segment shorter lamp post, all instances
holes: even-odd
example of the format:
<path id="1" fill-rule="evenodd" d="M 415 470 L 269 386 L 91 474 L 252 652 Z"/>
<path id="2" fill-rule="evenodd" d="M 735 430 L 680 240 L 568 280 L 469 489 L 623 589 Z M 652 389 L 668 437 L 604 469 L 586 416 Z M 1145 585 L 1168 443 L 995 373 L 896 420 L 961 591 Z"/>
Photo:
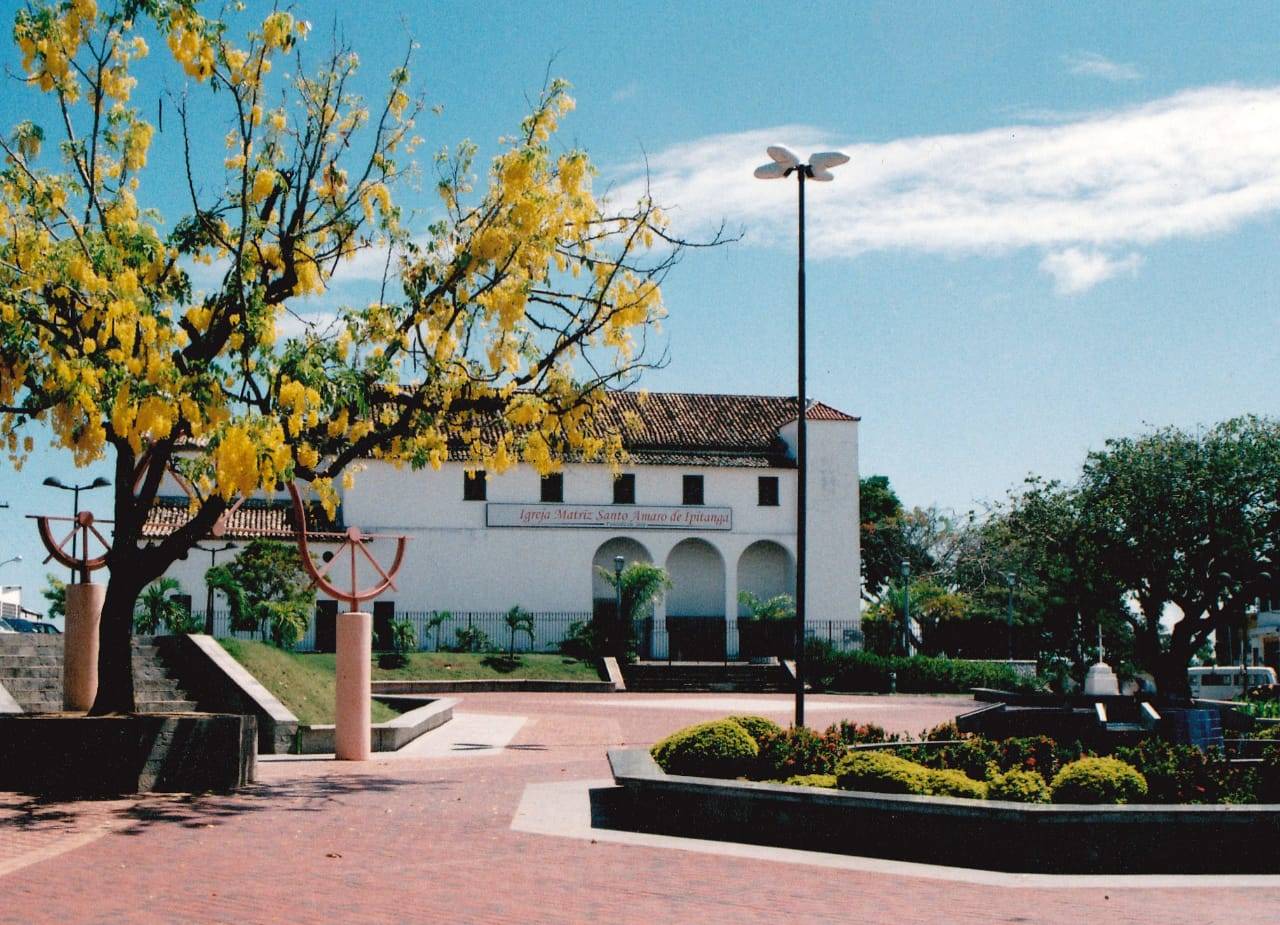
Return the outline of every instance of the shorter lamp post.
<path id="1" fill-rule="evenodd" d="M 43 479 L 43 485 L 73 492 L 73 518 L 78 517 L 79 513 L 79 492 L 90 490 L 111 485 L 109 480 L 101 476 L 96 478 L 90 483 L 82 485 L 69 485 L 64 483 L 56 477 L 51 476 Z M 71 538 L 72 545 L 71 552 L 72 559 L 76 557 L 76 531 L 73 531 Z M 78 579 L 73 568 L 72 573 L 72 583 L 75 583 Z"/>
<path id="2" fill-rule="evenodd" d="M 214 632 L 214 589 L 209 583 L 206 572 L 206 585 L 207 589 L 206 612 L 204 631 L 206 635 L 212 636 Z M 209 548 L 196 543 L 192 548 L 200 551 L 209 553 L 211 557 L 211 569 L 216 566 L 216 560 L 219 553 L 237 549 L 238 545 L 233 542 L 227 542 L 221 546 Z"/>
<path id="3" fill-rule="evenodd" d="M 910 592 L 909 588 L 910 574 L 910 563 L 906 560 L 902 560 L 900 570 L 903 583 L 903 613 L 902 636 L 902 653 L 905 657 L 910 655 Z"/>
<path id="4" fill-rule="evenodd" d="M 0 566 L 2 566 L 13 563 L 19 563 L 23 561 L 21 555 L 17 555 L 5 560 L 0 561 Z"/>
<path id="5" fill-rule="evenodd" d="M 619 648 L 623 648 L 629 628 L 623 626 L 622 601 L 622 583 L 621 578 L 625 562 L 624 556 L 618 555 L 614 557 L 615 591 L 615 622 L 616 630 L 615 655 Z M 625 656 L 625 650 L 621 654 Z"/>
<path id="6" fill-rule="evenodd" d="M 1009 572 L 1004 575 L 1008 588 L 1007 634 L 1008 652 L 1008 661 L 1012 662 L 1013 658 L 1013 635 L 1014 613 L 1014 590 L 1017 576 L 1013 572 Z"/>

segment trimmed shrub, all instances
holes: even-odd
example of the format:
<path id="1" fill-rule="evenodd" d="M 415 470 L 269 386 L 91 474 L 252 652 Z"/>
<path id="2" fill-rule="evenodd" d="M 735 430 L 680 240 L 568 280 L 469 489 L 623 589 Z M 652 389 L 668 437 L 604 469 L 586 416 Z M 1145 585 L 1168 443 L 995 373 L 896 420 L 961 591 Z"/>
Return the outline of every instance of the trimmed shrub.
<path id="1" fill-rule="evenodd" d="M 1005 663 L 918 656 L 882 656 L 863 650 L 843 651 L 822 640 L 810 641 L 806 649 L 806 676 L 816 690 L 888 692 L 890 672 L 895 672 L 897 690 L 906 693 L 964 693 L 976 686 L 1014 691 L 1038 690 L 1043 686 L 1038 679 L 1024 677 Z"/>
<path id="2" fill-rule="evenodd" d="M 760 751 L 757 744 L 742 726 L 728 719 L 698 724 L 678 731 L 652 746 L 651 754 L 661 768 L 669 774 L 724 778 L 732 778 L 749 773 Z"/>
<path id="3" fill-rule="evenodd" d="M 792 727 L 777 733 L 764 732 L 759 739 L 760 759 L 756 776 L 769 779 L 786 779 L 796 775 L 833 773 L 837 763 L 845 753 L 845 747 L 839 736 L 839 730 L 834 725 L 822 734 L 805 727 L 796 728 Z"/>
<path id="4" fill-rule="evenodd" d="M 986 794 L 986 786 L 957 770 L 934 770 L 888 752 L 867 750 L 852 753 L 842 760 L 837 769 L 837 785 L 840 789 L 886 793 L 948 796 L 982 800 Z"/>
<path id="5" fill-rule="evenodd" d="M 845 790 L 900 794 L 923 794 L 928 792 L 927 779 L 930 771 L 919 764 L 886 752 L 869 750 L 852 753 L 841 760 L 836 772 L 838 789 Z"/>
<path id="6" fill-rule="evenodd" d="M 783 729 L 777 723 L 764 717 L 752 715 L 744 715 L 740 716 L 730 716 L 726 718 L 737 723 L 744 728 L 751 737 L 758 745 L 762 744 L 762 738 L 771 735 L 775 736 L 783 734 Z"/>
<path id="7" fill-rule="evenodd" d="M 829 736 L 834 729 L 840 741 L 846 745 L 882 743 L 896 741 L 900 738 L 898 734 L 890 734 L 880 725 L 873 723 L 857 724 L 842 719 L 838 725 L 830 727 L 827 731 Z"/>
<path id="8" fill-rule="evenodd" d="M 926 787 L 929 795 L 945 796 L 981 800 L 987 797 L 988 790 L 986 782 L 975 780 L 958 770 L 927 770 Z"/>
<path id="9" fill-rule="evenodd" d="M 810 774 L 794 776 L 784 781 L 786 785 L 816 787 L 830 789 L 836 788 L 836 776 L 832 774 Z"/>
<path id="10" fill-rule="evenodd" d="M 991 776 L 988 782 L 987 798 L 991 800 L 1025 803 L 1050 803 L 1051 794 L 1043 776 L 1039 772 L 1031 770 L 1020 770 L 1015 768 L 1003 773 L 997 773 Z"/>
<path id="11" fill-rule="evenodd" d="M 1086 757 L 1065 765 L 1052 780 L 1051 795 L 1053 803 L 1108 804 L 1122 804 L 1141 800 L 1147 793 L 1147 783 L 1143 776 L 1132 766 L 1116 758 L 1104 757 Z"/>

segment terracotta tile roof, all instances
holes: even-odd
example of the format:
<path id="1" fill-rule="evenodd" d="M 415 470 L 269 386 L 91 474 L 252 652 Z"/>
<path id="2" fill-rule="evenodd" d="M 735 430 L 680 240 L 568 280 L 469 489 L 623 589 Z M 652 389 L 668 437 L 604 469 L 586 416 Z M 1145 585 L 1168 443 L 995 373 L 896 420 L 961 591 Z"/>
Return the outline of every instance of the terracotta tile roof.
<path id="1" fill-rule="evenodd" d="M 292 505 L 288 501 L 256 499 L 250 498 L 229 516 L 225 536 L 229 539 L 243 539 L 264 538 L 290 540 L 296 537 Z M 187 498 L 158 498 L 151 508 L 142 531 L 143 538 L 157 538 L 166 536 L 189 521 Z M 337 541 L 343 538 L 341 523 L 330 520 L 319 505 L 312 503 L 307 508 L 309 530 L 308 535 L 320 541 Z"/>
<path id="2" fill-rule="evenodd" d="M 795 419 L 795 398 L 780 396 L 650 392 L 643 399 L 638 391 L 611 392 L 597 414 L 601 431 L 623 433 L 624 445 L 636 462 L 651 465 L 705 465 L 759 467 L 791 465 L 778 430 Z M 859 419 L 815 400 L 810 404 L 805 420 L 826 421 L 855 421 Z M 454 446 L 449 454 L 454 460 L 467 458 L 462 446 Z M 628 429 L 627 423 L 633 416 L 641 422 L 637 430 Z"/>

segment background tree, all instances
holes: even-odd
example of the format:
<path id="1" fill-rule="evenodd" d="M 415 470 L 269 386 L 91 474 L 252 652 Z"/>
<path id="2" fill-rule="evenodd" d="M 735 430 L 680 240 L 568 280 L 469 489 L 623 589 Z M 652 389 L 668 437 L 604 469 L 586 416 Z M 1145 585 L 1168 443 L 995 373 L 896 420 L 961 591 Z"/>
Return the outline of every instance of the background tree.
<path id="1" fill-rule="evenodd" d="M 1195 434 L 1168 427 L 1141 437 L 1108 441 L 1104 450 L 1089 455 L 1078 490 L 1079 535 L 1083 544 L 1094 551 L 1105 578 L 1123 587 L 1132 605 L 1123 612 L 1133 632 L 1135 661 L 1151 672 L 1161 693 L 1185 694 L 1188 688 L 1186 666 L 1219 628 L 1242 625 L 1248 606 L 1274 586 L 1280 530 L 1280 421 L 1253 416 L 1232 419 Z M 1167 635 L 1161 623 L 1170 605 L 1178 612 Z"/>
<path id="2" fill-rule="evenodd" d="M 902 527 L 903 507 L 887 476 L 875 475 L 860 479 L 860 533 L 863 598 L 869 601 L 878 600 L 882 591 L 898 575 L 900 564 L 906 556 Z"/>
<path id="3" fill-rule="evenodd" d="M 46 573 L 46 586 L 41 592 L 47 603 L 46 617 L 51 620 L 65 617 L 66 583 L 55 575 Z"/>
<path id="4" fill-rule="evenodd" d="M 205 580 L 209 586 L 225 594 L 229 602 L 232 630 L 258 632 L 264 641 L 269 638 L 276 646 L 291 647 L 301 637 L 314 610 L 315 592 L 304 569 L 298 548 L 292 544 L 256 539 L 250 542 L 231 562 L 214 566 L 206 571 Z"/>
<path id="5" fill-rule="evenodd" d="M 359 58 L 336 42 L 315 69 L 299 53 L 308 25 L 275 9 L 236 42 L 228 23 L 200 15 L 193 0 L 129 0 L 100 10 L 89 0 L 42 1 L 19 9 L 13 22 L 29 93 L 43 94 L 50 124 L 22 123 L 0 145 L 6 160 L 0 175 L 0 437 L 19 459 L 32 447 L 31 425 L 45 423 L 79 466 L 110 455 L 114 464 L 114 529 L 103 618 L 96 713 L 133 709 L 129 635 L 137 595 L 211 529 L 233 499 L 293 478 L 309 483 L 332 512 L 336 477 L 349 478 L 366 458 L 440 466 L 451 445 L 491 472 L 525 460 L 545 475 L 567 451 L 585 460 L 619 458 L 621 441 L 592 427 L 593 411 L 604 388 L 627 386 L 652 362 L 648 333 L 663 313 L 659 284 L 681 252 L 651 198 L 613 211 L 591 193 L 592 166 L 583 151 L 553 149 L 549 140 L 572 105 L 563 82 L 549 83 L 478 182 L 475 146 L 466 142 L 434 162 L 443 217 L 410 236 L 390 192 L 406 173 L 421 103 L 410 96 L 408 66 L 396 68 L 382 97 L 369 107 L 351 91 Z M 148 39 L 166 44 L 172 72 L 156 78 L 175 86 L 190 201 L 165 223 L 143 182 L 154 129 L 130 100 L 137 83 L 130 66 L 148 52 Z M 342 309 L 330 323 L 305 323 L 293 306 L 322 292 L 343 262 L 366 248 L 386 248 L 390 276 L 364 305 Z M 159 542 L 142 546 L 142 527 L 168 470 L 179 470 L 194 492 L 190 520 Z M 226 152 L 210 152 L 187 132 L 197 113 L 200 121 L 226 120 Z M 187 270 L 193 263 L 214 266 L 222 276 L 206 293 L 195 294 Z M 281 322 L 291 311 L 300 333 L 284 338 Z"/>

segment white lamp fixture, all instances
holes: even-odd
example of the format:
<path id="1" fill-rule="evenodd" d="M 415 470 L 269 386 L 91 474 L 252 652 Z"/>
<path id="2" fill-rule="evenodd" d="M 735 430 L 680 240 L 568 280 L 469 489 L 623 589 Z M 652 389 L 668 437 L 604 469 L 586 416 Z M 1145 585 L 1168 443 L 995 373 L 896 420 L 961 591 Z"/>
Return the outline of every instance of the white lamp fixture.
<path id="1" fill-rule="evenodd" d="M 849 156 L 838 152 L 821 152 L 812 155 L 808 164 L 803 164 L 795 153 L 783 146 L 776 145 L 765 148 L 770 162 L 755 169 L 754 177 L 765 180 L 782 179 L 795 174 L 798 181 L 799 202 L 798 241 L 798 315 L 797 462 L 797 525 L 796 554 L 795 727 L 804 726 L 804 682 L 806 515 L 807 487 L 806 444 L 805 353 L 805 308 L 804 191 L 806 178 L 826 183 L 835 178 L 829 169 L 849 162 Z"/>

